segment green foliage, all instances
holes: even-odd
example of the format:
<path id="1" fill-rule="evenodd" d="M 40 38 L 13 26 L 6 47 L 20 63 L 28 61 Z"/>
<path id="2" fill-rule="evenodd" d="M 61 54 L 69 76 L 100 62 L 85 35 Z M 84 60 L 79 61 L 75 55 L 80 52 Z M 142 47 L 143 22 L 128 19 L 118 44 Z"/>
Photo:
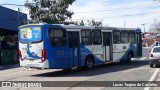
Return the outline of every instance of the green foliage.
<path id="1" fill-rule="evenodd" d="M 96 21 L 94 19 L 86 21 L 88 22 L 88 25 L 93 26 L 102 26 L 102 21 Z"/>
<path id="2" fill-rule="evenodd" d="M 83 19 L 80 24 L 81 26 L 85 26 L 84 25 Z"/>
<path id="3" fill-rule="evenodd" d="M 51 24 L 56 23 L 56 24 L 63 23 L 64 23 L 66 19 L 68 19 L 72 18 L 72 15 L 75 14 L 71 11 L 67 10 L 70 4 L 71 6 L 72 4 L 75 0 L 34 0 L 31 2 L 30 2 L 27 0 L 25 4 L 25 8 L 26 6 L 30 11 L 30 16 L 32 20 L 31 22 L 40 22 L 53 23 Z"/>

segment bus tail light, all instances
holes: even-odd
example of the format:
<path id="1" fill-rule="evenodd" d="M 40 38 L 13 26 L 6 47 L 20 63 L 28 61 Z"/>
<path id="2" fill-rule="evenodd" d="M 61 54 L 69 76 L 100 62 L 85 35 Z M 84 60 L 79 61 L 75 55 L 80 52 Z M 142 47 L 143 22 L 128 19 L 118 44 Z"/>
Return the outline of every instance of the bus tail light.
<path id="1" fill-rule="evenodd" d="M 19 56 L 19 58 L 22 62 L 23 60 L 22 59 L 22 55 L 21 50 L 18 50 Z"/>
<path id="2" fill-rule="evenodd" d="M 42 61 L 43 63 L 46 59 L 46 49 L 43 49 L 42 52 Z"/>

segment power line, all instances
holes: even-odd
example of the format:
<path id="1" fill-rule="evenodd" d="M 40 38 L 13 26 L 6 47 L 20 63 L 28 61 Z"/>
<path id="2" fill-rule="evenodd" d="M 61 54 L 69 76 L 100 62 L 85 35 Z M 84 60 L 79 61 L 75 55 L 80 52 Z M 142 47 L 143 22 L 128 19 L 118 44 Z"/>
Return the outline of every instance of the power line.
<path id="1" fill-rule="evenodd" d="M 151 4 L 142 5 L 138 6 L 130 7 L 122 8 L 110 9 L 97 11 L 84 12 L 74 12 L 77 13 L 93 13 L 102 12 L 113 11 L 122 10 L 135 8 L 133 9 L 137 8 L 140 8 L 153 5 L 158 4 L 160 3 L 153 3 Z"/>
<path id="2" fill-rule="evenodd" d="M 135 16 L 149 14 L 153 14 L 160 13 L 160 11 L 156 12 L 150 12 L 144 13 L 132 14 L 125 15 L 113 16 L 107 17 L 95 18 L 86 18 L 78 19 L 74 19 L 72 20 L 76 20 L 89 19 L 104 19 L 102 20 L 106 19 L 110 19 L 124 17 Z"/>
<path id="3" fill-rule="evenodd" d="M 126 17 L 131 16 L 136 16 L 140 15 L 151 14 L 160 13 L 160 11 L 156 12 L 149 12 L 145 13 L 133 14 L 123 15 L 117 16 L 105 17 L 103 18 L 112 18 L 121 17 L 125 17 L 128 16 Z"/>
<path id="4" fill-rule="evenodd" d="M 5 4 L 0 4 L 1 5 L 8 5 L 19 6 L 23 6 L 25 5 L 16 4 L 4 3 Z"/>

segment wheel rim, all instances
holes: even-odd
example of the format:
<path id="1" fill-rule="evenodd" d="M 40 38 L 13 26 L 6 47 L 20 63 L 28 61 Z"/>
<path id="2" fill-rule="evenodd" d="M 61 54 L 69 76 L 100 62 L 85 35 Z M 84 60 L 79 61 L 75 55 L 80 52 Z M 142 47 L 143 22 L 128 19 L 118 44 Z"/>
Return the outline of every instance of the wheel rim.
<path id="1" fill-rule="evenodd" d="M 131 60 L 132 55 L 130 53 L 129 56 L 129 60 Z"/>
<path id="2" fill-rule="evenodd" d="M 129 53 L 127 62 L 130 63 L 131 61 L 131 59 L 132 55 L 130 54 Z"/>
<path id="3" fill-rule="evenodd" d="M 88 68 L 92 68 L 92 64 L 93 64 L 92 60 L 89 58 L 87 61 L 87 66 Z"/>

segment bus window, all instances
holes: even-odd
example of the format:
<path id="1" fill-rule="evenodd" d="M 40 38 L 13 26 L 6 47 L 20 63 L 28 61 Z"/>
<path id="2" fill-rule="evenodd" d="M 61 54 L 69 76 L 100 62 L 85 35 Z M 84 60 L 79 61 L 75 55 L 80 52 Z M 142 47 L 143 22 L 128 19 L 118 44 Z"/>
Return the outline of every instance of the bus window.
<path id="1" fill-rule="evenodd" d="M 101 45 L 102 43 L 101 31 L 99 30 L 94 30 L 92 31 L 93 35 L 93 45 Z"/>
<path id="2" fill-rule="evenodd" d="M 103 46 L 110 46 L 111 42 L 111 35 L 110 37 L 111 33 L 107 32 L 103 32 Z"/>
<path id="3" fill-rule="evenodd" d="M 53 46 L 66 46 L 66 31 L 65 30 L 61 30 L 51 29 L 49 31 L 49 36 L 50 42 L 52 45 Z"/>
<path id="4" fill-rule="evenodd" d="M 92 35 L 91 37 L 92 33 L 91 35 L 91 30 L 81 30 L 81 38 L 82 44 L 87 45 L 91 45 L 92 43 Z"/>
<path id="5" fill-rule="evenodd" d="M 116 44 L 120 44 L 121 43 L 120 40 L 120 31 L 114 31 L 113 34 L 113 43 Z"/>
<path id="6" fill-rule="evenodd" d="M 129 37 L 129 42 L 131 43 L 135 43 L 135 33 L 132 31 L 131 31 L 128 33 Z"/>
<path id="7" fill-rule="evenodd" d="M 42 40 L 42 36 L 41 29 L 40 27 L 29 27 L 25 28 L 21 28 L 20 31 L 20 35 L 19 33 L 20 37 L 19 39 L 21 43 L 25 43 L 29 42 L 33 43 L 34 42 L 38 42 Z"/>
<path id="8" fill-rule="evenodd" d="M 128 43 L 128 32 L 126 31 L 121 31 L 121 42 L 124 43 Z"/>

